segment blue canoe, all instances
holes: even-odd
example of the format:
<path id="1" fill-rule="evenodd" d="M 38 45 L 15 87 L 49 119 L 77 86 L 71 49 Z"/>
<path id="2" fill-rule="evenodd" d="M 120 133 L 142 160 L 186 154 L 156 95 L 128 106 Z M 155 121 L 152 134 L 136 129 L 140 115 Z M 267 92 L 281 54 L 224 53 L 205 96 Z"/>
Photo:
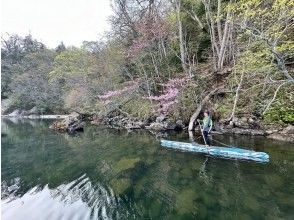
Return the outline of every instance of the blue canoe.
<path id="1" fill-rule="evenodd" d="M 228 158 L 239 159 L 252 160 L 260 162 L 268 162 L 269 160 L 269 156 L 267 153 L 263 152 L 257 152 L 252 150 L 248 150 L 234 147 L 221 147 L 211 146 L 207 147 L 207 146 L 194 143 L 188 143 L 172 141 L 165 140 L 161 140 L 161 146 L 165 147 L 170 148 L 178 149 L 192 152 L 203 153 L 218 157 L 223 157 Z"/>

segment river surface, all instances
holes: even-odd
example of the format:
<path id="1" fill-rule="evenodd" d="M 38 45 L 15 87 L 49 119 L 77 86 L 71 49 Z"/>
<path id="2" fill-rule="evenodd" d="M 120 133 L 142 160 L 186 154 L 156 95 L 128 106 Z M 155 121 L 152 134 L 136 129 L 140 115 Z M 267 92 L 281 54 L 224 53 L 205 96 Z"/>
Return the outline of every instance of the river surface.
<path id="1" fill-rule="evenodd" d="M 117 130 L 94 126 L 86 126 L 85 132 L 74 136 L 57 133 L 47 128 L 52 120 L 26 120 L 12 121 L 2 119 L 1 147 L 2 165 L 1 184 L 2 192 L 1 196 L 2 220 L 25 220 L 62 219 L 66 220 L 101 219 L 235 219 L 294 219 L 294 145 L 289 143 L 270 140 L 262 137 L 234 136 L 213 136 L 214 139 L 231 145 L 267 152 L 270 156 L 270 163 L 264 163 L 216 158 L 198 154 L 166 149 L 160 146 L 159 138 L 147 131 L 140 131 L 128 132 L 124 130 Z M 184 133 L 169 133 L 165 139 L 189 142 L 188 134 Z M 196 142 L 201 139 L 196 136 Z"/>

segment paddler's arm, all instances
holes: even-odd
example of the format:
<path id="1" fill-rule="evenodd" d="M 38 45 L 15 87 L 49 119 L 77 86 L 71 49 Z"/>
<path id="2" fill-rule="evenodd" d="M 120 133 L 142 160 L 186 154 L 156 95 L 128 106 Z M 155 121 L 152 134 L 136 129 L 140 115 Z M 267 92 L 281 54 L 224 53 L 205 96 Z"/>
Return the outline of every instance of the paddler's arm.
<path id="1" fill-rule="evenodd" d="M 210 133 L 212 129 L 212 125 L 213 125 L 212 119 L 210 119 L 210 125 L 208 133 Z"/>

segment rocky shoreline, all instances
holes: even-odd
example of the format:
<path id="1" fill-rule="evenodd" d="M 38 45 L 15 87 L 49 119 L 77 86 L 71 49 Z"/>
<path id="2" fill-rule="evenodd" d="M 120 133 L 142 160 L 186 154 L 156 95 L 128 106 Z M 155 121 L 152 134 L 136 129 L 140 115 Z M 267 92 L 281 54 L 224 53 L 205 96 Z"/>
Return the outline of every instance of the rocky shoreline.
<path id="1" fill-rule="evenodd" d="M 263 125 L 259 122 L 255 120 L 251 119 L 236 119 L 234 124 L 231 123 L 227 124 L 223 122 L 219 122 L 215 123 L 214 127 L 211 133 L 214 134 L 235 134 L 239 135 L 262 136 L 277 140 L 290 142 L 294 142 L 294 125 L 288 125 L 287 127 L 278 125 Z M 169 119 L 162 116 L 156 118 L 143 121 L 139 121 L 126 117 L 120 116 L 116 116 L 111 118 L 105 118 L 93 117 L 91 120 L 91 124 L 98 125 L 105 125 L 111 128 L 119 128 L 131 130 L 134 129 L 146 129 L 155 132 L 162 132 L 170 130 L 174 130 L 178 131 L 183 130 L 187 130 L 187 126 L 182 120 L 178 120 L 175 122 L 170 121 Z M 199 131 L 199 127 L 195 126 L 195 131 Z"/>
<path id="2" fill-rule="evenodd" d="M 137 129 L 146 129 L 154 133 L 157 133 L 172 130 L 179 131 L 188 129 L 187 125 L 181 120 L 173 121 L 163 116 L 156 117 L 145 120 L 135 120 L 137 119 L 119 115 L 111 117 L 104 117 L 92 116 L 87 118 L 77 113 L 72 113 L 68 115 L 39 115 L 32 109 L 28 111 L 22 111 L 16 110 L 7 115 L 2 115 L 2 117 L 15 118 L 42 119 L 62 119 L 54 122 L 50 127 L 50 128 L 60 132 L 74 133 L 78 131 L 83 131 L 85 124 L 85 120 L 90 121 L 91 124 L 96 125 L 103 125 L 112 128 L 132 130 Z M 294 142 L 294 125 L 283 126 L 274 124 L 272 125 L 263 125 L 260 121 L 249 118 L 236 118 L 233 124 L 232 122 L 228 123 L 220 121 L 215 123 L 213 127 L 212 134 L 235 134 L 240 135 L 263 136 L 277 140 L 290 142 Z M 194 130 L 199 131 L 199 127 L 197 125 Z"/>

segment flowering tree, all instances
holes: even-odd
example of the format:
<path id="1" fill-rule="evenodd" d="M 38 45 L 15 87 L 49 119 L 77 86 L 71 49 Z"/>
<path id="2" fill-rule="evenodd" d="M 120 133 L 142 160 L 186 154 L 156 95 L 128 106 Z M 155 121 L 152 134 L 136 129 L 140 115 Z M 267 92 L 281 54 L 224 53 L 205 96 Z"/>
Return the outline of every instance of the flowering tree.
<path id="1" fill-rule="evenodd" d="M 155 111 L 155 113 L 162 115 L 167 115 L 169 112 L 173 104 L 177 103 L 177 98 L 179 94 L 181 89 L 183 88 L 190 79 L 190 77 L 185 77 L 181 78 L 178 78 L 170 79 L 167 83 L 163 84 L 164 90 L 162 94 L 158 96 L 154 96 L 144 97 L 149 100 L 158 102 L 158 107 Z"/>
<path id="2" fill-rule="evenodd" d="M 166 23 L 160 18 L 154 17 L 155 16 L 150 16 L 137 23 L 135 27 L 139 35 L 139 37 L 134 40 L 132 44 L 129 48 L 127 52 L 128 56 L 132 58 L 136 56 L 145 49 L 153 46 L 155 42 L 158 42 L 162 40 L 168 36 L 168 28 Z"/>
<path id="3" fill-rule="evenodd" d="M 138 88 L 138 84 L 136 81 L 134 84 L 130 85 L 127 86 L 122 89 L 117 90 L 109 91 L 102 95 L 98 95 L 98 98 L 103 101 L 106 101 L 111 99 L 111 98 L 120 96 L 126 93 L 132 92 L 136 89 Z"/>

